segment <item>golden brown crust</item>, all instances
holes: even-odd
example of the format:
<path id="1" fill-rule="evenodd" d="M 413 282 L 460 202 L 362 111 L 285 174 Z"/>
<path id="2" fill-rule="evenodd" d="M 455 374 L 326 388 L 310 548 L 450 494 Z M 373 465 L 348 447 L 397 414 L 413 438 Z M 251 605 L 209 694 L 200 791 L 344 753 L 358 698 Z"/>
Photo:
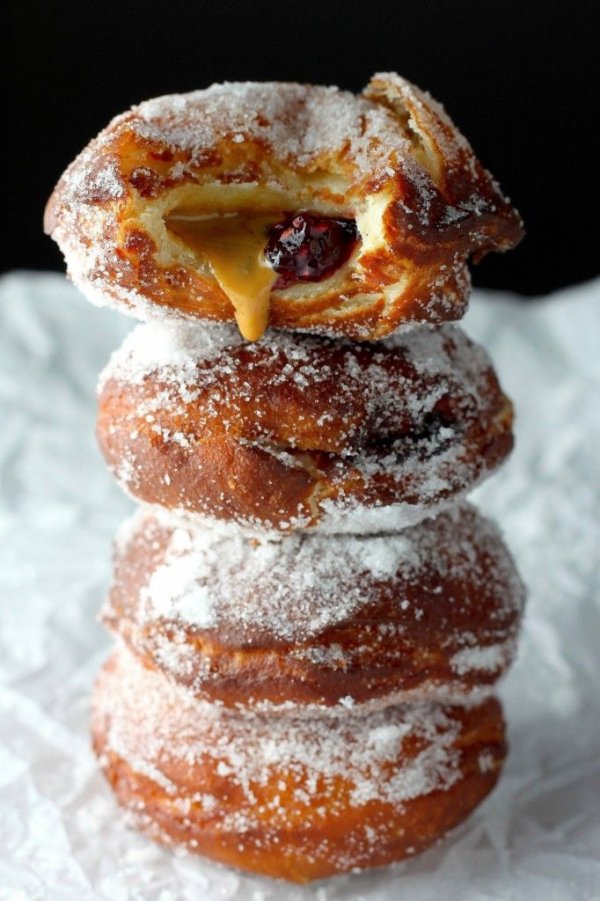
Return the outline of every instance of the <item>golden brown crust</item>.
<path id="1" fill-rule="evenodd" d="M 163 843 L 184 845 L 190 850 L 239 868 L 300 883 L 351 870 L 384 865 L 424 850 L 465 819 L 495 785 L 506 751 L 502 711 L 495 698 L 470 709 L 455 707 L 395 708 L 360 719 L 346 717 L 346 725 L 326 719 L 282 724 L 282 735 L 258 718 L 250 724 L 235 716 L 223 717 L 176 696 L 161 677 L 148 672 L 131 675 L 121 653 L 108 662 L 97 683 L 94 700 L 93 733 L 95 750 L 119 802 L 130 811 L 135 825 Z M 289 729 L 292 739 L 283 738 Z"/>
<path id="2" fill-rule="evenodd" d="M 523 602 L 523 587 L 497 529 L 468 505 L 399 533 L 380 537 L 306 536 L 260 545 L 235 533 L 216 535 L 174 517 L 140 510 L 116 543 L 113 584 L 102 619 L 150 667 L 155 667 L 202 698 L 230 707 L 263 709 L 319 706 L 380 706 L 390 700 L 434 698 L 448 701 L 489 692 L 513 658 Z"/>
<path id="3" fill-rule="evenodd" d="M 497 467 L 512 449 L 512 409 L 484 352 L 455 328 L 422 329 L 375 344 L 356 344 L 282 334 L 252 346 L 234 342 L 230 333 L 218 331 L 209 348 L 193 346 L 198 330 L 186 325 L 173 330 L 173 357 L 169 357 L 169 334 L 164 327 L 139 327 L 106 370 L 100 392 L 97 431 L 101 451 L 122 485 L 137 498 L 149 503 L 277 531 L 334 522 L 332 529 L 348 530 L 343 522 L 352 511 L 397 510 L 397 521 L 382 528 L 396 528 L 416 521 L 467 490 Z M 147 350 L 153 342 L 164 348 L 164 361 L 156 363 Z M 369 530 L 362 521 L 350 531 Z M 209 340 L 204 331 L 198 340 Z"/>
<path id="4" fill-rule="evenodd" d="M 469 294 L 468 257 L 513 247 L 523 235 L 520 219 L 441 108 L 431 98 L 395 74 L 377 75 L 359 98 L 336 89 L 289 84 L 216 85 L 204 91 L 152 100 L 116 118 L 67 170 L 48 203 L 45 224 L 65 254 L 72 278 L 94 302 L 115 304 L 142 318 L 170 314 L 229 321 L 234 317 L 232 304 L 197 256 L 165 227 L 165 217 L 175 209 L 270 210 L 309 210 L 321 215 L 354 217 L 363 239 L 351 260 L 326 280 L 272 290 L 269 322 L 275 326 L 349 335 L 359 339 L 382 337 L 406 322 L 454 320 L 463 315 Z"/>

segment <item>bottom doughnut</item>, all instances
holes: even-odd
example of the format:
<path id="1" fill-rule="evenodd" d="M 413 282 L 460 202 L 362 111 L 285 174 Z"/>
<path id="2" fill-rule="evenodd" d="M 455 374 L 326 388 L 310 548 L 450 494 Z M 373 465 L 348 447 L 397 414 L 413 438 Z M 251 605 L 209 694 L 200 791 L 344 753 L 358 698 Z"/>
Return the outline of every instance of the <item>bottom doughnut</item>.
<path id="1" fill-rule="evenodd" d="M 384 865 L 422 851 L 464 820 L 495 786 L 506 752 L 502 709 L 495 698 L 467 708 L 422 702 L 363 714 L 357 708 L 337 717 L 301 717 L 235 713 L 194 697 L 185 689 L 170 682 L 159 672 L 146 669 L 128 650 L 120 649 L 107 661 L 95 685 L 92 726 L 94 748 L 120 803 L 130 811 L 135 825 L 154 839 L 186 848 L 231 866 L 300 883 L 348 871 Z"/>

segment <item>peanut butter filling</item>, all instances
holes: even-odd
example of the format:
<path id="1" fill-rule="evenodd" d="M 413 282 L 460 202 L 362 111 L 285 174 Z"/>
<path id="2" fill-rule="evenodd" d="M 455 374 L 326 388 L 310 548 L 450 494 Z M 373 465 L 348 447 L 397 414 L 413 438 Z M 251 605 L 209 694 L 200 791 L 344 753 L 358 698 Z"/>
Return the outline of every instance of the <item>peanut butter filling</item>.
<path id="1" fill-rule="evenodd" d="M 263 254 L 268 237 L 269 229 L 282 215 L 278 212 L 267 216 L 239 213 L 211 213 L 192 215 L 174 212 L 167 219 L 167 227 L 187 244 L 211 270 L 220 287 L 230 300 L 234 308 L 236 321 L 243 337 L 251 341 L 258 340 L 264 333 L 268 325 L 270 293 L 278 275 L 271 267 Z"/>
<path id="2" fill-rule="evenodd" d="M 262 337 L 268 325 L 270 295 L 273 288 L 284 288 L 297 282 L 320 281 L 327 278 L 350 258 L 361 238 L 354 219 L 336 216 L 324 216 L 307 211 L 292 213 L 275 212 L 263 207 L 259 213 L 235 210 L 199 211 L 182 208 L 174 210 L 165 220 L 168 229 L 183 241 L 209 270 L 232 304 L 239 329 L 245 339 L 255 341 Z"/>

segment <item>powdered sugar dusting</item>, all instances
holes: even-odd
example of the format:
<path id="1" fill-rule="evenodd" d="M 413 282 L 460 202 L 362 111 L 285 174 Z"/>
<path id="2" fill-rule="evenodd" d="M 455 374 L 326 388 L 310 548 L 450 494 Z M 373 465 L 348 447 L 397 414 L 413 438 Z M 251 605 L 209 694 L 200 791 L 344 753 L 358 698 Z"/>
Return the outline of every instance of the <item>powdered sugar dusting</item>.
<path id="1" fill-rule="evenodd" d="M 300 533 L 291 534 L 283 541 L 248 540 L 233 524 L 225 535 L 197 526 L 193 519 L 181 520 L 164 511 L 153 520 L 144 509 L 135 515 L 135 524 L 126 526 L 126 533 L 141 532 L 151 544 L 154 527 L 175 528 L 167 548 L 165 561 L 151 576 L 140 597 L 142 623 L 165 619 L 200 629 L 217 628 L 225 623 L 238 627 L 243 624 L 249 635 L 260 631 L 285 640 L 308 638 L 347 618 L 358 608 L 373 601 L 376 581 L 395 578 L 401 572 L 405 579 L 414 579 L 421 563 L 418 540 L 400 535 L 366 537 L 350 536 L 321 539 Z"/>
<path id="2" fill-rule="evenodd" d="M 210 593 L 206 586 L 201 584 L 201 579 L 205 572 L 197 556 L 178 556 L 170 555 L 168 561 L 152 573 L 148 584 L 143 593 L 143 598 L 149 605 L 156 616 L 163 617 L 174 617 L 180 621 L 190 623 L 200 628 L 208 628 L 215 625 L 215 618 Z"/>
<path id="3" fill-rule="evenodd" d="M 183 389 L 191 389 L 198 377 L 197 370 L 198 363 L 203 360 L 213 359 L 228 347 L 235 347 L 243 343 L 243 339 L 235 325 L 205 322 L 200 324 L 179 320 L 164 322 L 157 320 L 138 326 L 131 331 L 118 350 L 113 353 L 99 380 L 99 390 L 109 378 L 118 377 L 138 385 L 149 373 L 158 373 L 161 380 L 174 382 Z"/>
<path id="4" fill-rule="evenodd" d="M 490 637 L 520 612 L 524 598 L 523 587 L 495 526 L 466 505 L 400 533 L 373 536 L 327 535 L 296 533 L 276 541 L 247 537 L 233 525 L 219 533 L 199 526 L 193 518 L 181 519 L 166 511 L 140 509 L 125 527 L 117 543 L 121 556 L 127 553 L 127 543 L 141 539 L 148 548 L 168 537 L 164 559 L 142 589 L 135 617 L 146 623 L 168 620 L 173 625 L 221 631 L 234 629 L 242 645 L 260 635 L 270 640 L 304 642 L 343 622 L 378 599 L 386 582 L 393 588 L 395 629 L 402 630 L 402 620 L 410 621 L 422 615 L 417 605 L 406 600 L 407 588 L 422 585 L 426 577 L 432 586 L 450 577 L 467 585 L 489 605 L 489 636 L 481 618 L 476 639 L 469 630 L 447 634 L 447 640 L 467 647 L 465 658 L 457 657 L 455 671 L 462 673 L 478 642 L 490 643 Z M 481 668 L 498 671 L 507 660 L 488 648 L 481 650 Z M 347 657 L 332 644 L 321 664 L 335 667 Z M 310 647 L 297 647 L 292 653 L 311 655 Z M 435 598 L 424 597 L 423 604 L 435 609 Z M 458 596 L 453 603 L 462 608 L 467 601 Z"/>
<path id="5" fill-rule="evenodd" d="M 281 159 L 295 166 L 307 168 L 324 155 L 346 152 L 362 175 L 383 174 L 397 156 L 411 158 L 411 144 L 392 112 L 381 105 L 333 87 L 309 86 L 290 83 L 258 83 L 246 82 L 217 84 L 185 95 L 168 95 L 145 102 L 134 108 L 134 127 L 141 136 L 192 152 L 192 160 L 220 143 L 225 136 L 234 136 L 234 142 L 255 141 L 265 145 Z"/>
<path id="6" fill-rule="evenodd" d="M 246 353 L 272 357 L 283 354 L 290 364 L 274 377 L 280 381 L 293 378 L 302 388 L 323 381 L 330 374 L 319 355 L 329 347 L 336 347 L 344 353 L 345 380 L 355 391 L 359 385 L 382 410 L 389 410 L 389 404 L 401 400 L 389 394 L 391 386 L 398 392 L 398 384 L 384 368 L 384 353 L 392 351 L 405 358 L 414 368 L 412 391 L 401 398 L 403 404 L 413 404 L 420 414 L 426 401 L 429 410 L 452 384 L 461 383 L 473 393 L 477 391 L 490 364 L 489 358 L 483 349 L 467 339 L 457 326 L 444 325 L 433 328 L 425 325 L 396 334 L 377 343 L 382 356 L 373 353 L 370 364 L 359 364 L 360 350 L 353 342 L 341 340 L 333 342 L 309 336 L 299 337 L 292 332 L 274 331 L 257 343 L 246 345 Z M 99 388 L 112 378 L 137 384 L 150 374 L 157 376 L 160 381 L 192 390 L 201 380 L 217 386 L 222 376 L 233 375 L 240 366 L 239 359 L 228 351 L 245 343 L 236 327 L 227 323 L 199 323 L 181 320 L 166 322 L 156 321 L 137 326 L 114 353 L 100 377 Z M 431 387 L 428 383 L 428 398 L 419 391 L 419 379 L 441 379 L 430 398 Z M 213 363 L 210 369 L 197 370 L 205 360 Z"/>
<path id="7" fill-rule="evenodd" d="M 485 647 L 473 647 L 465 648 L 454 655 L 451 661 L 451 665 L 455 672 L 459 675 L 475 671 L 489 672 L 497 670 L 506 665 L 514 655 L 514 641 Z"/>

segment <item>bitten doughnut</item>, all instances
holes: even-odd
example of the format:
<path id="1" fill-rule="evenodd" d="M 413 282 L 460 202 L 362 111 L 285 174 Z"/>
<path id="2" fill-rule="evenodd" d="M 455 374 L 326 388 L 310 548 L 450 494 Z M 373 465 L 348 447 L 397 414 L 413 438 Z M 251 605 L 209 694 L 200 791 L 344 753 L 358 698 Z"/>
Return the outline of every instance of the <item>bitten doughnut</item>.
<path id="1" fill-rule="evenodd" d="M 203 698 L 230 707 L 259 709 L 279 713 L 288 710 L 375 708 L 386 704 L 428 699 L 465 702 L 488 694 L 513 658 L 525 591 L 496 527 L 467 504 L 397 534 L 362 536 L 295 534 L 276 543 L 246 538 L 236 529 L 221 535 L 169 514 L 142 509 L 122 528 L 116 542 L 113 585 L 103 611 L 103 622 L 129 645 L 142 660 Z"/>
<path id="2" fill-rule="evenodd" d="M 126 651 L 120 650 L 108 661 L 95 687 L 92 730 L 95 750 L 120 803 L 129 810 L 133 823 L 152 837 L 168 844 L 178 844 L 232 866 L 301 883 L 353 869 L 382 865 L 418 853 L 463 821 L 494 787 L 506 752 L 502 711 L 495 698 L 470 708 L 425 704 L 393 707 L 363 716 L 299 718 L 232 714 L 196 699 L 159 673 L 146 669 Z"/>
<path id="3" fill-rule="evenodd" d="M 472 488 L 504 459 L 512 447 L 512 407 L 502 392 L 487 355 L 454 326 L 422 327 L 373 345 L 276 332 L 260 343 L 244 344 L 234 326 L 160 323 L 137 327 L 112 359 L 101 378 L 97 432 L 101 450 L 121 485 L 139 500 L 275 533 L 315 525 L 322 530 L 364 532 L 399 529 L 435 512 Z"/>
<path id="4" fill-rule="evenodd" d="M 470 288 L 467 260 L 516 245 L 523 234 L 520 218 L 438 103 L 397 74 L 377 74 L 359 97 L 336 88 L 294 84 L 252 83 L 215 85 L 205 90 L 150 100 L 115 118 L 67 169 L 48 204 L 44 225 L 64 252 L 72 279 L 93 302 L 114 304 L 140 318 L 170 315 L 226 321 L 236 318 L 245 338 L 258 339 L 268 324 L 368 339 L 380 337 L 409 322 L 458 320 L 464 312 Z"/>

